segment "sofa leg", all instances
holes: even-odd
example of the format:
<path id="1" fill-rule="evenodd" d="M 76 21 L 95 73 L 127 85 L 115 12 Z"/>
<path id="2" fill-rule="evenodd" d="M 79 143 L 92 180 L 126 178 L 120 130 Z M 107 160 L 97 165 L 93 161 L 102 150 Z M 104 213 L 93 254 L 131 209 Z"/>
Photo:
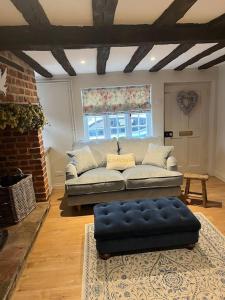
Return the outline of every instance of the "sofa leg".
<path id="1" fill-rule="evenodd" d="M 79 214 L 81 211 L 81 205 L 77 205 L 77 210 Z"/>
<path id="2" fill-rule="evenodd" d="M 185 248 L 189 250 L 193 250 L 195 246 L 195 244 L 190 244 L 185 247 Z"/>
<path id="3" fill-rule="evenodd" d="M 110 258 L 111 256 L 111 254 L 104 253 L 100 253 L 99 251 L 99 257 L 104 260 L 106 260 Z"/>

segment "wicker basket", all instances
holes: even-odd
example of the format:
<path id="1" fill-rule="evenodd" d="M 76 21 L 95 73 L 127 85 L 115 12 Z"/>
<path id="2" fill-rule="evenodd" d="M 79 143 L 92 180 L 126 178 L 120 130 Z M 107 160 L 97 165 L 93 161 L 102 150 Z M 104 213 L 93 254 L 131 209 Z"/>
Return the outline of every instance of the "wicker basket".
<path id="1" fill-rule="evenodd" d="M 2 227 L 10 225 L 17 223 L 27 216 L 36 206 L 35 194 L 33 187 L 32 175 L 24 175 L 21 171 L 19 175 L 1 177 L 0 196 L 0 226 Z"/>

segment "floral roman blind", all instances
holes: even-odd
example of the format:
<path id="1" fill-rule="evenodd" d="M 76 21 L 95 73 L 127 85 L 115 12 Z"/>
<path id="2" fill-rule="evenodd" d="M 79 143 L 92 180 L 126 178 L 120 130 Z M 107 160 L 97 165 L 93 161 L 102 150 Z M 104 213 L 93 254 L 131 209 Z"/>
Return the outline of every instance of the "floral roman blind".
<path id="1" fill-rule="evenodd" d="M 133 111 L 145 111 L 151 109 L 150 94 L 150 85 L 144 85 L 142 86 L 114 87 L 112 88 L 93 88 L 83 89 L 82 92 L 83 110 L 86 115 L 107 113 L 111 113 Z"/>

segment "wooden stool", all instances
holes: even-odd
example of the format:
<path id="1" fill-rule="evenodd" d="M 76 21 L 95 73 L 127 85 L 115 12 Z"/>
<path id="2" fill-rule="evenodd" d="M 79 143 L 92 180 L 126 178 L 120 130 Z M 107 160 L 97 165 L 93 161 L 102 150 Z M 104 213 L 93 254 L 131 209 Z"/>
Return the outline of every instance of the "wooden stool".
<path id="1" fill-rule="evenodd" d="M 184 197 L 186 201 L 189 195 L 189 194 L 200 195 L 203 202 L 203 206 L 206 207 L 207 203 L 207 195 L 206 182 L 209 178 L 209 176 L 207 175 L 196 174 L 190 173 L 184 173 L 184 179 L 186 179 L 186 185 L 184 193 Z M 190 192 L 190 186 L 191 180 L 197 180 L 201 181 L 202 189 L 202 193 L 194 192 Z"/>

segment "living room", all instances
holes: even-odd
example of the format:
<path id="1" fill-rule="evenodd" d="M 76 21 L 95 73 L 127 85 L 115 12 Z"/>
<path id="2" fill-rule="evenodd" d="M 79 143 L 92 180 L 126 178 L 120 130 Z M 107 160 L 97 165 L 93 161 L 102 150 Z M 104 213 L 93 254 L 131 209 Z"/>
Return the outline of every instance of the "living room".
<path id="1" fill-rule="evenodd" d="M 0 239 L 2 243 L 0 254 L 0 299 L 122 299 L 225 299 L 224 273 L 225 221 L 224 199 L 225 191 L 225 128 L 224 116 L 225 44 L 224 26 L 225 20 L 225 5 L 223 0 L 168 0 L 164 1 L 146 0 L 76 0 L 53 1 L 47 0 L 2 0 L 0 4 L 0 159 L 1 176 L 0 195 Z M 7 204 L 11 210 L 11 216 L 6 209 Z"/>

